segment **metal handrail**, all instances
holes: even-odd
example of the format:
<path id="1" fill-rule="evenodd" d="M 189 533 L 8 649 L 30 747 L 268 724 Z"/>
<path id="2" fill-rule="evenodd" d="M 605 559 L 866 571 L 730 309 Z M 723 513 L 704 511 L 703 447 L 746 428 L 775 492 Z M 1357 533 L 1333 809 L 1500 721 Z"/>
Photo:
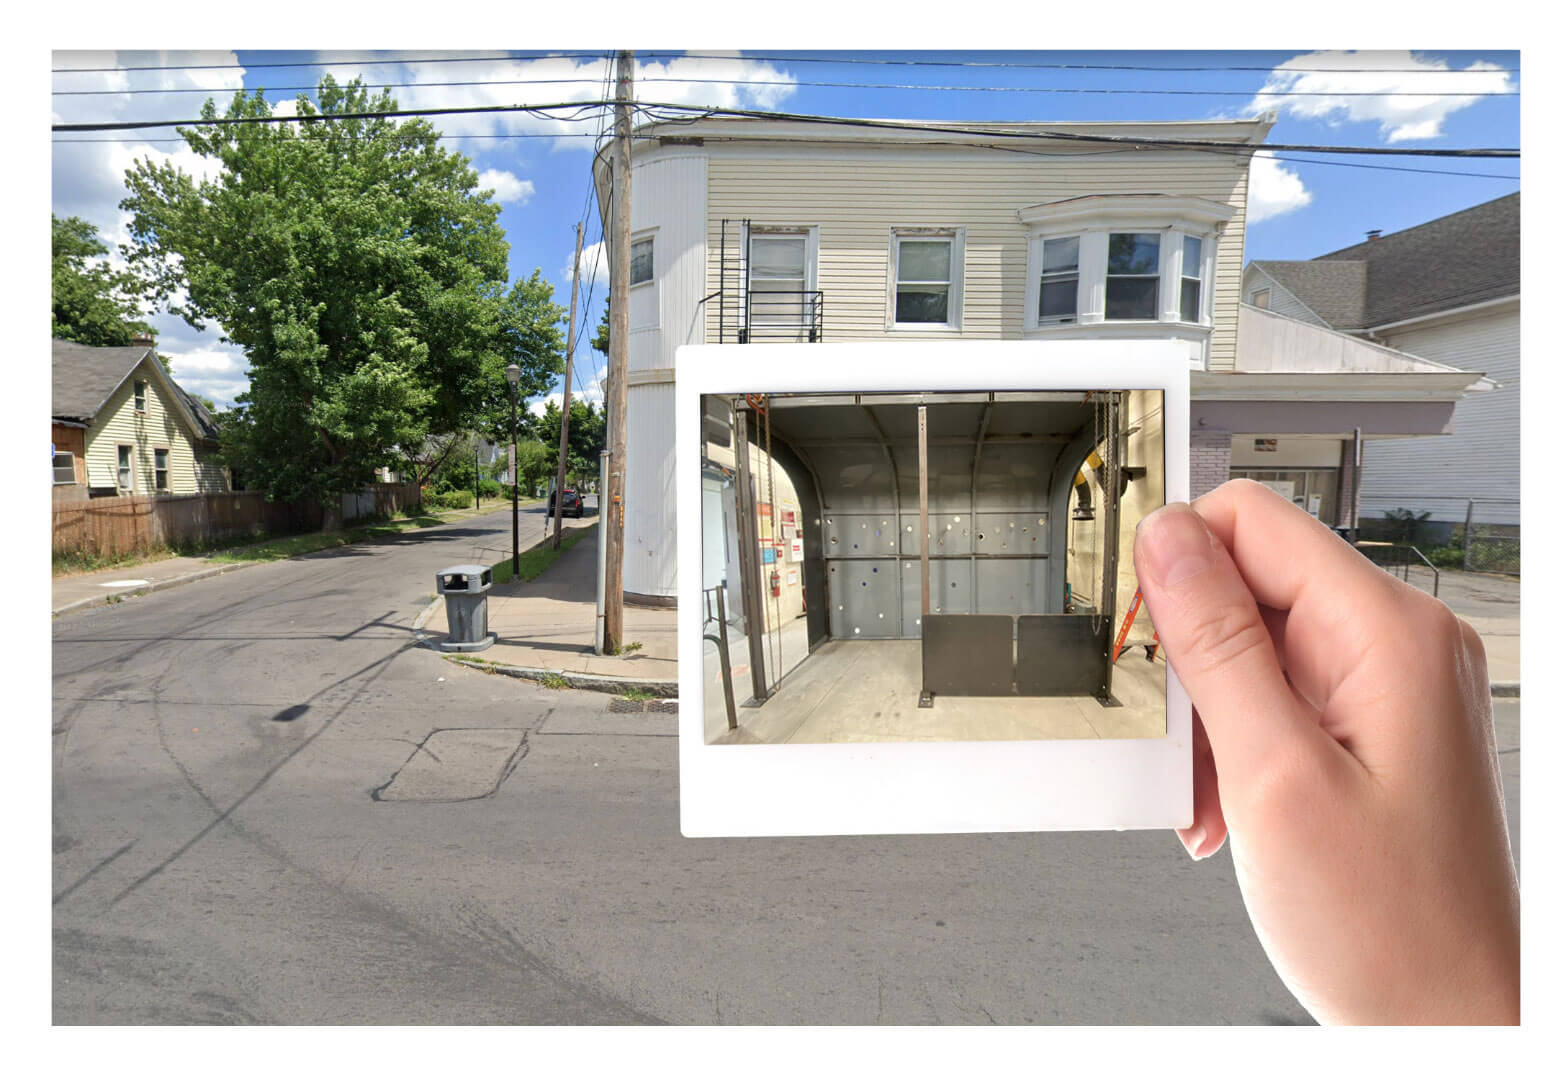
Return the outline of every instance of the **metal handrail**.
<path id="1" fill-rule="evenodd" d="M 1424 565 L 1430 569 L 1434 576 L 1433 591 L 1433 597 L 1438 598 L 1439 578 L 1439 569 L 1433 565 L 1425 555 L 1409 542 L 1405 547 L 1421 561 Z M 1406 579 L 1406 574 L 1404 571 L 1404 579 Z"/>

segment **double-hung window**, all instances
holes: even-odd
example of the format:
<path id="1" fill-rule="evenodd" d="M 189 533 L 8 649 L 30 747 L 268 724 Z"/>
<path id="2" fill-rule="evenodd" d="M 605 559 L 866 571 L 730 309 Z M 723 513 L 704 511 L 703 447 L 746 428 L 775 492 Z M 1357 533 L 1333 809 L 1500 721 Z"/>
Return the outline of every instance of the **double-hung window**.
<path id="1" fill-rule="evenodd" d="M 166 492 L 169 488 L 169 449 L 159 448 L 154 450 L 154 487 L 156 492 Z"/>
<path id="2" fill-rule="evenodd" d="M 635 286 L 653 281 L 654 275 L 654 237 L 648 237 L 643 239 L 633 241 L 631 247 L 631 262 L 630 285 Z"/>
<path id="3" fill-rule="evenodd" d="M 1042 274 L 1039 294 L 1038 323 L 1068 323 L 1077 320 L 1078 308 L 1080 245 L 1079 236 L 1044 240 L 1042 247 Z"/>
<path id="4" fill-rule="evenodd" d="M 749 241 L 749 321 L 752 326 L 798 328 L 812 325 L 813 304 L 809 290 L 809 235 L 807 230 L 765 230 L 752 228 Z"/>
<path id="5" fill-rule="evenodd" d="M 1158 319 L 1160 235 L 1156 233 L 1110 233 L 1109 238 L 1104 317 L 1109 320 Z"/>
<path id="6" fill-rule="evenodd" d="M 138 380 L 134 382 L 134 410 L 138 413 L 145 413 L 147 408 L 147 382 Z"/>
<path id="7" fill-rule="evenodd" d="M 1183 239 L 1183 246 L 1180 288 L 1180 320 L 1187 323 L 1200 323 L 1202 309 L 1203 259 L 1203 243 L 1201 238 L 1185 235 Z"/>
<path id="8" fill-rule="evenodd" d="M 962 238 L 960 231 L 910 231 L 898 231 L 893 237 L 894 279 L 892 322 L 895 327 L 955 328 L 960 327 Z"/>
<path id="9" fill-rule="evenodd" d="M 53 480 L 55 485 L 68 484 L 74 484 L 76 480 L 73 454 L 68 451 L 55 451 L 53 455 Z"/>
<path id="10" fill-rule="evenodd" d="M 134 492 L 134 480 L 132 463 L 133 453 L 133 446 L 117 445 L 117 481 L 119 490 L 123 492 Z"/>

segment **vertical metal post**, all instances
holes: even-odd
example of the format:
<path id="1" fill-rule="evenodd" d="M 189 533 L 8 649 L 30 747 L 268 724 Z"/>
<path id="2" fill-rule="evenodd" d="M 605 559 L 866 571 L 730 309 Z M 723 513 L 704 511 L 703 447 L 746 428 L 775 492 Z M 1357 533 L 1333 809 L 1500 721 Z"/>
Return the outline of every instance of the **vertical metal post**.
<path id="1" fill-rule="evenodd" d="M 481 510 L 481 475 L 479 449 L 475 439 L 474 459 L 475 479 L 475 510 Z"/>
<path id="2" fill-rule="evenodd" d="M 1103 641 L 1104 653 L 1104 678 L 1099 700 L 1106 706 L 1118 706 L 1112 695 L 1114 660 L 1113 644 L 1115 619 L 1117 615 L 1117 570 L 1119 551 L 1122 458 L 1119 452 L 1120 422 L 1120 392 L 1110 392 L 1107 409 L 1108 419 L 1103 472 L 1104 510 L 1104 539 L 1102 545 L 1104 560 L 1101 610 L 1106 616 Z"/>
<path id="3" fill-rule="evenodd" d="M 719 628 L 718 633 L 718 651 L 723 683 L 725 706 L 729 729 L 737 729 L 737 721 L 730 666 L 730 659 L 727 638 L 726 606 L 724 596 L 727 590 L 726 580 L 715 590 Z"/>
<path id="4" fill-rule="evenodd" d="M 1470 571 L 1470 560 L 1473 516 L 1474 512 L 1474 500 L 1470 498 L 1467 503 L 1463 537 L 1463 557 L 1462 566 L 1464 571 Z"/>
<path id="5" fill-rule="evenodd" d="M 748 411 L 735 402 L 733 406 L 735 459 L 737 473 L 735 494 L 744 624 L 750 661 L 753 701 L 758 704 L 768 699 L 765 659 L 766 612 L 762 593 L 757 515 L 750 465 L 750 447 L 748 433 Z"/>
<path id="6" fill-rule="evenodd" d="M 518 489 L 519 479 L 516 461 L 517 435 L 517 385 L 513 381 L 510 386 L 511 412 L 512 501 L 513 555 L 512 581 L 519 581 L 520 576 L 519 557 L 519 502 Z"/>
<path id="7" fill-rule="evenodd" d="M 1363 446 L 1362 431 L 1360 427 L 1355 427 L 1353 439 L 1354 445 L 1354 467 L 1352 487 L 1351 524 L 1351 540 L 1357 542 L 1359 538 L 1361 487 L 1363 461 Z"/>
<path id="8" fill-rule="evenodd" d="M 919 511 L 921 618 L 920 619 L 921 641 L 928 635 L 927 622 L 931 609 L 929 563 L 929 519 L 928 496 L 927 407 L 921 404 L 918 408 Z M 921 688 L 918 703 L 919 708 L 932 708 L 932 695 L 926 675 L 921 678 Z"/>

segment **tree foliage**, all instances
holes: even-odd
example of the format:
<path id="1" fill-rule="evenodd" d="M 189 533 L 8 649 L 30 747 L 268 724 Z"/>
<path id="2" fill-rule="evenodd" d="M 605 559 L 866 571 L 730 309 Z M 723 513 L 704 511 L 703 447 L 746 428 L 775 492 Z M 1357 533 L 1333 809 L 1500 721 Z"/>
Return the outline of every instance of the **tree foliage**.
<path id="1" fill-rule="evenodd" d="M 152 327 L 140 319 L 142 299 L 147 285 L 131 270 L 114 270 L 101 260 L 110 253 L 94 225 L 78 217 L 52 217 L 52 337 L 93 346 L 130 346 L 134 333 L 152 334 Z"/>
<path id="2" fill-rule="evenodd" d="M 298 116 L 336 118 L 285 123 L 201 124 L 179 131 L 194 152 L 213 161 L 216 175 L 199 181 L 169 165 L 139 159 L 126 176 L 132 239 L 126 253 L 165 303 L 184 290 L 188 300 L 169 307 L 197 329 L 213 319 L 248 355 L 251 388 L 237 399 L 236 422 L 225 428 L 225 455 L 274 498 L 322 498 L 363 486 L 380 466 L 399 465 L 431 435 L 491 427 L 493 412 L 509 397 L 503 369 L 513 361 L 523 369 L 522 394 L 543 390 L 562 367 L 555 305 L 537 274 L 506 293 L 508 247 L 493 203 L 464 156 L 440 149 L 437 132 L 425 121 L 339 116 L 397 108 L 389 93 L 373 95 L 358 81 L 340 86 L 328 76 L 319 84 L 318 105 L 300 95 Z M 262 119 L 272 113 L 262 95 L 238 92 L 223 116 Z M 206 102 L 203 121 L 219 120 L 214 102 Z"/>
<path id="3" fill-rule="evenodd" d="M 599 467 L 599 455 L 606 445 L 606 413 L 582 399 L 572 397 L 571 420 L 568 434 L 567 481 L 579 481 L 596 477 Z M 533 415 L 529 422 L 529 434 L 549 449 L 549 469 L 551 477 L 556 475 L 560 434 L 561 412 L 557 404 L 550 400 L 541 415 Z"/>

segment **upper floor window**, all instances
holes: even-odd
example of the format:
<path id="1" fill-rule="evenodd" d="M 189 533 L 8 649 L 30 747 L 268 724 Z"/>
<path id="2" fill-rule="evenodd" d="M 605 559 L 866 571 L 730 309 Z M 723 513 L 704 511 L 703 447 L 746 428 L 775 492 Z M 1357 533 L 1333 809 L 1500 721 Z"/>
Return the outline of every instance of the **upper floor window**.
<path id="1" fill-rule="evenodd" d="M 634 286 L 653 281 L 654 274 L 654 237 L 648 237 L 643 239 L 633 241 L 631 247 L 631 262 L 630 285 Z"/>
<path id="2" fill-rule="evenodd" d="M 962 247 L 963 234 L 962 230 L 898 230 L 893 233 L 893 270 L 892 327 L 956 328 L 960 326 Z"/>
<path id="3" fill-rule="evenodd" d="M 1076 320 L 1078 307 L 1080 236 L 1044 240 L 1042 247 L 1042 274 L 1039 292 L 1038 318 L 1040 323 L 1049 322 L 1067 323 Z"/>
<path id="4" fill-rule="evenodd" d="M 133 388 L 134 406 L 135 411 L 139 413 L 145 413 L 147 406 L 147 382 L 139 380 L 134 382 Z"/>
<path id="5" fill-rule="evenodd" d="M 1258 308 L 1265 309 L 1269 309 L 1269 289 L 1262 289 L 1254 292 L 1251 296 L 1251 304 Z"/>
<path id="6" fill-rule="evenodd" d="M 811 237 L 807 229 L 767 229 L 751 228 L 749 243 L 749 315 L 751 325 L 795 327 L 807 325 L 812 314 L 813 303 L 809 295 L 812 280 Z"/>
<path id="7" fill-rule="evenodd" d="M 1158 319 L 1160 247 L 1160 235 L 1156 233 L 1110 233 L 1109 238 L 1105 309 L 1105 319 Z"/>
<path id="8" fill-rule="evenodd" d="M 1191 324 L 1200 322 L 1202 311 L 1202 288 L 1204 276 L 1203 243 L 1200 237 L 1184 236 L 1183 243 L 1180 289 L 1180 320 Z"/>

